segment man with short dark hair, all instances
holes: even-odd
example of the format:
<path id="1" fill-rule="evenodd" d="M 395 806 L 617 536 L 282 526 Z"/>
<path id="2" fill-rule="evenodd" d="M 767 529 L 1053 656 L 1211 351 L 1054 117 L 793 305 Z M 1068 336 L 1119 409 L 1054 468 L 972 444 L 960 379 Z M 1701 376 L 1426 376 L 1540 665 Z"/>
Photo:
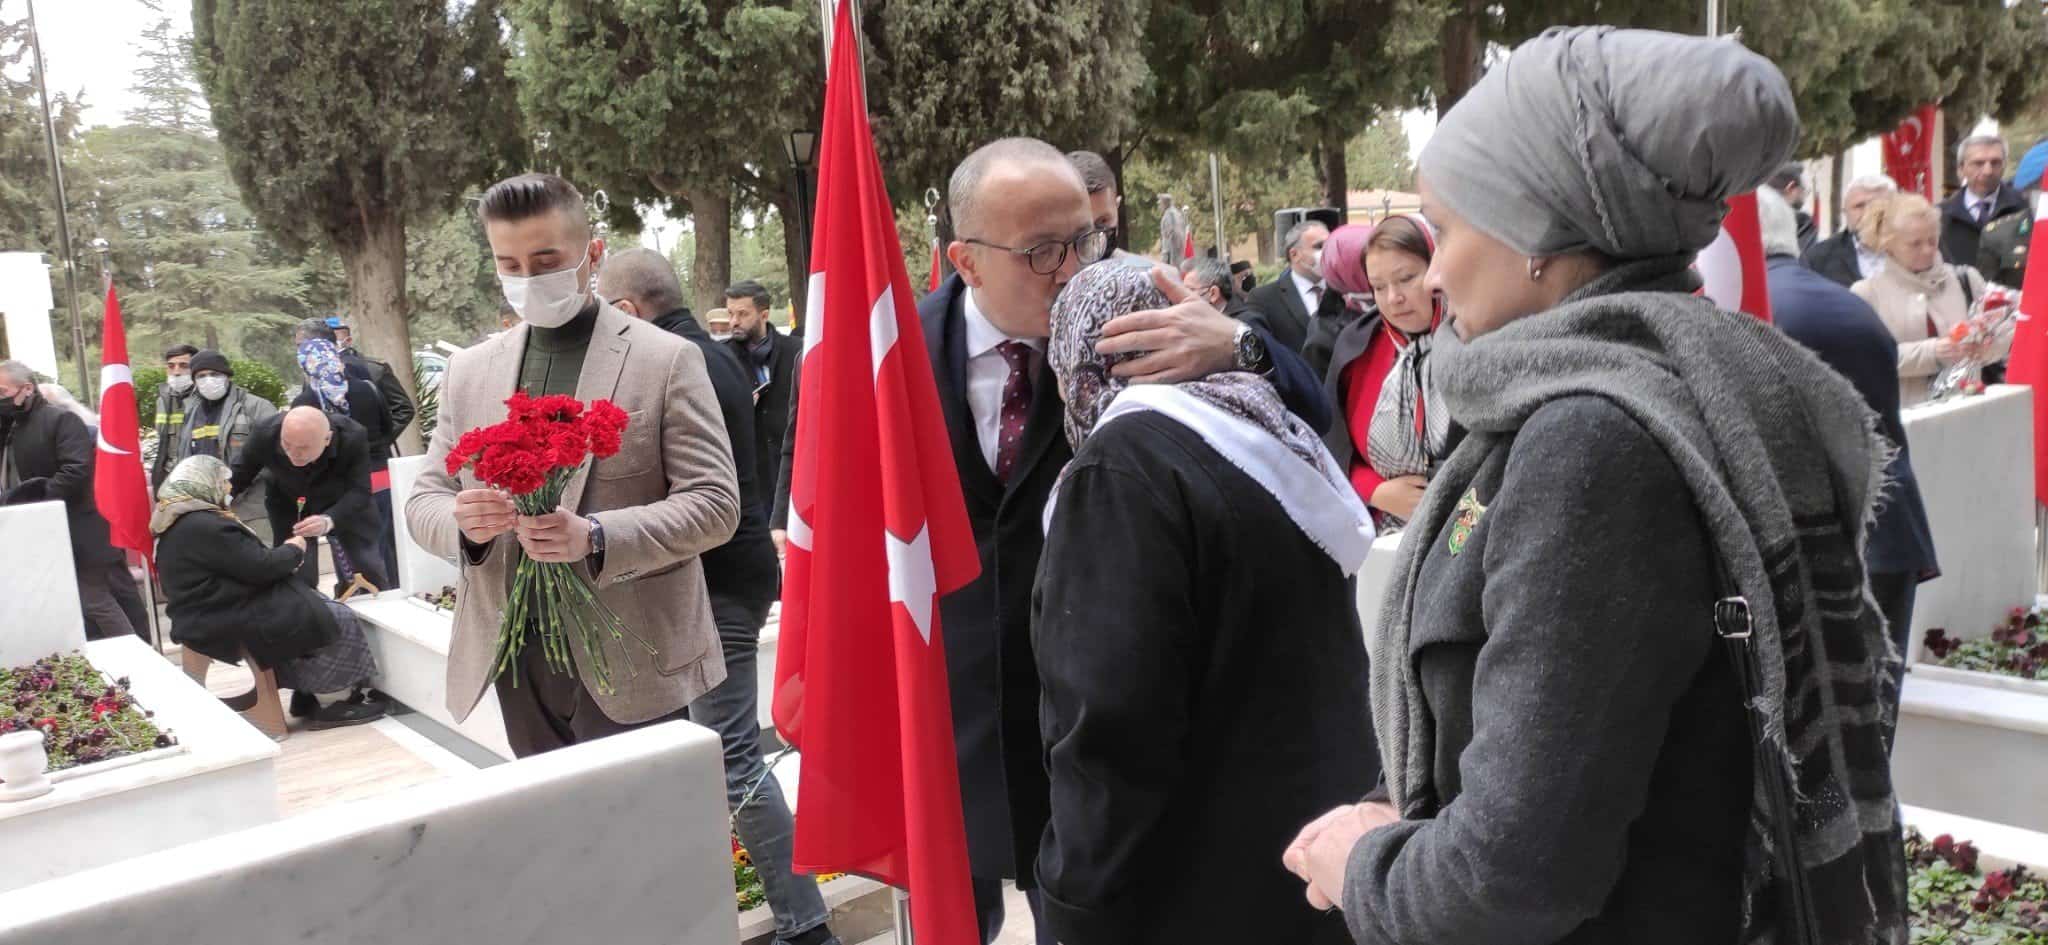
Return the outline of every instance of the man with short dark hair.
<path id="1" fill-rule="evenodd" d="M 43 398 L 32 370 L 20 360 L 0 361 L 0 506 L 60 500 L 64 504 L 78 592 L 89 639 L 105 639 L 133 633 L 148 640 L 147 614 L 123 552 L 111 545 L 108 525 L 98 511 L 94 493 L 93 465 L 95 458 L 94 436 L 79 416 Z M 20 543 L 36 540 L 37 536 L 9 536 Z"/>
<path id="2" fill-rule="evenodd" d="M 164 384 L 158 388 L 155 420 L 155 456 L 150 473 L 150 484 L 152 491 L 161 484 L 173 464 L 167 461 L 175 440 L 184 423 L 185 405 L 194 388 L 189 363 L 199 349 L 189 344 L 173 344 L 164 350 L 166 376 Z"/>
<path id="3" fill-rule="evenodd" d="M 781 452 L 800 385 L 802 342 L 776 328 L 769 315 L 773 300 L 768 290 L 756 281 L 746 280 L 728 287 L 723 294 L 730 327 L 729 345 L 745 367 L 753 385 L 755 479 L 763 485 L 763 496 L 772 496 L 777 492 Z"/>
<path id="4" fill-rule="evenodd" d="M 557 175 L 530 172 L 501 181 L 485 190 L 478 207 L 501 285 L 522 324 L 450 356 L 440 389 L 440 411 L 426 463 L 405 511 L 414 541 L 462 569 L 465 592 L 456 605 L 447 671 L 447 707 L 459 722 L 495 687 L 512 749 L 523 757 L 686 716 L 687 706 L 727 678 L 700 556 L 732 539 L 742 511 L 731 450 L 698 347 L 608 305 L 588 290 L 604 253 L 579 190 Z M 524 516 L 508 495 L 479 481 L 471 469 L 448 473 L 445 460 L 463 432 L 502 420 L 506 395 L 515 392 L 611 401 L 630 418 L 617 455 L 590 460 L 571 476 L 557 510 Z M 565 671 L 548 660 L 544 648 L 530 643 L 503 676 L 494 657 L 514 567 L 521 553 L 539 563 L 581 564 L 597 598 L 654 650 L 604 641 L 609 686 L 580 652 Z"/>
<path id="5" fill-rule="evenodd" d="M 1111 247 L 1115 250 L 1123 248 L 1120 220 L 1121 197 L 1115 175 L 1108 163 L 1099 153 L 1086 150 L 1069 151 L 1066 156 L 1080 174 L 1089 198 L 1094 227 L 1108 234 Z"/>
<path id="6" fill-rule="evenodd" d="M 1289 228 L 1282 243 L 1288 267 L 1276 280 L 1253 289 L 1244 318 L 1248 323 L 1270 332 L 1280 343 L 1304 355 L 1319 375 L 1327 369 L 1331 345 L 1344 320 L 1345 305 L 1340 294 L 1326 290 L 1320 275 L 1320 256 L 1330 231 L 1323 223 L 1306 219 Z M 1311 353 L 1311 338 L 1323 340 Z"/>
<path id="7" fill-rule="evenodd" d="M 1964 186 L 1939 205 L 1943 219 L 1940 245 L 1943 259 L 1954 265 L 1975 266 L 1978 261 L 1981 236 L 1985 227 L 2007 215 L 2026 211 L 2029 205 L 2017 189 L 2003 180 L 2007 157 L 2007 147 L 2003 138 L 1993 135 L 1974 135 L 1964 139 L 1956 149 L 1957 172 Z"/>
<path id="8" fill-rule="evenodd" d="M 1221 261 L 1212 257 L 1197 257 L 1183 262 L 1180 267 L 1184 285 L 1198 297 L 1231 317 L 1240 317 L 1245 306 L 1239 296 L 1231 274 Z"/>
<path id="9" fill-rule="evenodd" d="M 1806 183 L 1804 165 L 1795 161 L 1782 165 L 1766 183 L 1778 192 L 1794 212 L 1799 248 L 1802 253 L 1813 245 L 1817 238 L 1817 226 L 1812 216 L 1804 208 L 1810 196 Z"/>
<path id="10" fill-rule="evenodd" d="M 702 353 L 730 443 L 742 505 L 740 523 L 731 541 L 701 554 L 704 578 L 728 674 L 725 680 L 690 704 L 690 719 L 718 733 L 724 746 L 726 787 L 734 830 L 748 851 L 761 878 L 775 920 L 777 941 L 789 945 L 836 942 L 826 924 L 829 913 L 814 881 L 791 870 L 793 819 L 778 783 L 766 768 L 760 743 L 758 655 L 761 631 L 779 589 L 777 551 L 768 532 L 765 507 L 772 490 L 756 478 L 754 378 L 732 346 L 713 340 L 684 305 L 682 287 L 668 258 L 650 249 L 638 248 L 608 255 L 598 277 L 598 294 L 624 313 L 652 323 L 690 342 Z"/>

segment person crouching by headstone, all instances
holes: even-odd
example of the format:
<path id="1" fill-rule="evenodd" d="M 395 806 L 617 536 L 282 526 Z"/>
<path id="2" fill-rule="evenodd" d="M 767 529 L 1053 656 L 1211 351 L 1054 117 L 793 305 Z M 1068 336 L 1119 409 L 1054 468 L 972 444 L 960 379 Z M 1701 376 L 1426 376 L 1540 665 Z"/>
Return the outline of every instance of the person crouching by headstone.
<path id="1" fill-rule="evenodd" d="M 311 719 L 310 728 L 324 729 L 365 723 L 385 715 L 387 705 L 366 691 L 377 664 L 353 611 L 346 605 L 318 594 L 295 577 L 310 552 L 306 538 L 293 536 L 277 547 L 268 547 L 229 511 L 232 472 L 214 456 L 195 456 L 178 463 L 158 490 L 150 527 L 157 539 L 156 554 L 173 641 L 215 659 L 238 664 L 247 656 L 276 673 L 279 687 L 292 690 L 291 712 Z"/>
<path id="2" fill-rule="evenodd" d="M 123 553 L 110 544 L 108 525 L 97 510 L 93 477 L 96 438 L 78 415 L 46 400 L 36 385 L 34 372 L 23 361 L 0 361 L 0 506 L 55 501 L 64 502 L 79 595 L 89 639 L 105 639 L 132 633 L 148 639 L 147 614 Z"/>
<path id="3" fill-rule="evenodd" d="M 357 574 L 381 591 L 395 586 L 385 571 L 379 548 L 381 521 L 371 509 L 368 436 L 361 426 L 344 416 L 330 416 L 313 407 L 295 407 L 256 426 L 240 461 L 233 465 L 233 492 L 239 494 L 261 478 L 266 484 L 265 504 L 275 536 L 330 539 L 336 574 L 335 596 L 341 596 Z M 309 555 L 302 575 L 311 587 L 316 581 L 315 555 Z"/>

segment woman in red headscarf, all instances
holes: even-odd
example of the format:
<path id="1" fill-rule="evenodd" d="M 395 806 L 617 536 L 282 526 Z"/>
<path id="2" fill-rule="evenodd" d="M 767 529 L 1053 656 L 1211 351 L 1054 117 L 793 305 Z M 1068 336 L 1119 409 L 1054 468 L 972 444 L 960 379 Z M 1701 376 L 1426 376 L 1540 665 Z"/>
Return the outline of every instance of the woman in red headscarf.
<path id="1" fill-rule="evenodd" d="M 1372 226 L 1345 226 L 1332 233 L 1321 257 L 1325 284 L 1342 292 L 1348 305 L 1364 313 L 1337 336 L 1325 388 L 1337 411 L 1325 440 L 1361 498 L 1369 505 L 1382 531 L 1398 527 L 1414 512 L 1436 462 L 1448 449 L 1452 424 L 1427 382 L 1426 357 L 1443 314 L 1441 298 L 1424 286 L 1435 245 L 1434 233 L 1419 216 L 1400 214 Z"/>

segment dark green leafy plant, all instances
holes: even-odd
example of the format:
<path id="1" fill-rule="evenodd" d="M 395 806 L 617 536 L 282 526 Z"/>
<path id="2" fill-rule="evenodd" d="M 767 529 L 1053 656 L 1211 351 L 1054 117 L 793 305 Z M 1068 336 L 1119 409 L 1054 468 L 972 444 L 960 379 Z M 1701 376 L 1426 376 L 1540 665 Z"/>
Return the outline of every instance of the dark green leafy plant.
<path id="1" fill-rule="evenodd" d="M 175 745 L 177 739 L 151 722 L 152 713 L 139 707 L 130 695 L 126 677 L 110 682 L 80 653 L 47 656 L 30 665 L 0 670 L 0 734 L 29 730 L 42 730 L 51 771 Z"/>
<path id="2" fill-rule="evenodd" d="M 1943 667 L 2005 675 L 2032 680 L 2048 680 L 2048 636 L 2042 628 L 2044 612 L 2014 608 L 1988 638 L 1969 640 L 1950 639 L 1943 628 L 1930 628 L 1925 635 L 1923 652 L 1926 660 Z"/>
<path id="3" fill-rule="evenodd" d="M 1917 945 L 2048 945 L 2048 884 L 2022 866 L 1985 873 L 1979 871 L 1977 849 L 1968 841 L 1957 841 L 1946 833 L 1929 840 L 1909 829 L 1903 846 L 1909 863 L 1908 896 L 1912 944 Z"/>

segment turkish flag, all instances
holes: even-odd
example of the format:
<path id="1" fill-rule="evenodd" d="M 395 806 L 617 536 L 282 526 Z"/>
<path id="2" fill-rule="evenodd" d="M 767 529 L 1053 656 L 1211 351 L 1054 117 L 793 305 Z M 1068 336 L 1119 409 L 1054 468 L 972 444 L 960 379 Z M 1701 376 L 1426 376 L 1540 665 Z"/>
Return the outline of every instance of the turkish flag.
<path id="1" fill-rule="evenodd" d="M 2007 382 L 2031 386 L 2034 391 L 2033 419 L 2034 473 L 2037 502 L 2048 503 L 2048 451 L 2048 403 L 2044 403 L 2044 395 L 2048 395 L 2048 257 L 2048 228 L 2041 224 L 2048 215 L 2048 202 L 2037 192 L 2033 211 L 2035 216 L 2012 345 L 2008 357 Z M 2048 175 L 2044 175 L 2044 186 L 2048 186 Z"/>
<path id="2" fill-rule="evenodd" d="M 971 890 L 938 598 L 974 580 L 979 564 L 936 389 L 865 107 L 858 47 L 846 3 L 840 3 L 826 92 L 802 385 L 797 421 L 782 618 L 772 708 L 779 735 L 803 753 L 793 863 L 800 872 L 854 872 L 909 891 L 914 934 L 925 945 L 977 945 L 979 938 Z"/>
<path id="3" fill-rule="evenodd" d="M 932 245 L 932 257 L 927 292 L 936 291 L 942 282 L 942 258 L 941 249 L 938 241 L 934 239 Z"/>
<path id="4" fill-rule="evenodd" d="M 109 526 L 112 545 L 135 551 L 153 563 L 153 544 L 149 526 L 151 503 L 139 447 L 140 422 L 117 295 L 110 283 L 107 290 L 103 331 L 103 364 L 100 381 L 100 420 L 94 476 L 94 491 L 97 508 Z"/>
<path id="5" fill-rule="evenodd" d="M 1881 136 L 1883 165 L 1886 174 L 1896 182 L 1901 191 L 1920 194 L 1931 201 L 1936 200 L 1933 156 L 1938 113 L 1936 105 L 1930 104 L 1917 109 L 1894 130 Z"/>
<path id="6" fill-rule="evenodd" d="M 1195 257 L 1196 251 L 1196 245 L 1192 230 L 1190 226 L 1184 241 L 1183 254 L 1183 259 L 1191 259 Z"/>
<path id="7" fill-rule="evenodd" d="M 1747 313 L 1769 323 L 1772 319 L 1756 194 L 1752 192 L 1732 198 L 1720 232 L 1715 241 L 1698 254 L 1695 265 L 1704 283 L 1703 293 L 1725 310 Z"/>

